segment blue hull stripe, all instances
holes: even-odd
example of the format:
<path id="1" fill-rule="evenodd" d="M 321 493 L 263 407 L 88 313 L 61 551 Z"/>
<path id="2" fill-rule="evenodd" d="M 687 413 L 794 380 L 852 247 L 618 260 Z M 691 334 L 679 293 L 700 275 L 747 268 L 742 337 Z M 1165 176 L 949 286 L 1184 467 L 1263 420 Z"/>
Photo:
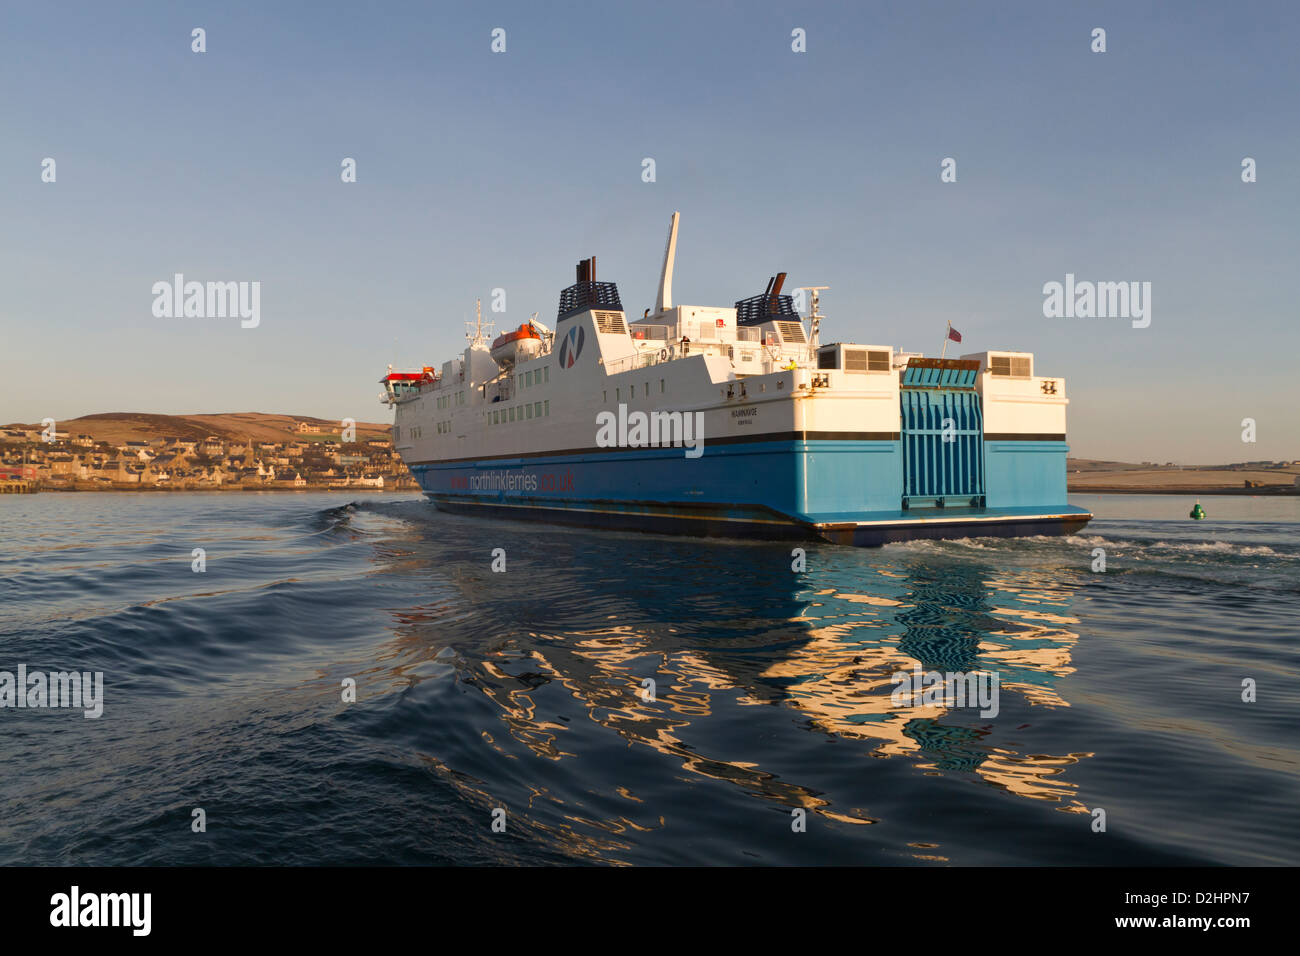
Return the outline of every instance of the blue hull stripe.
<path id="1" fill-rule="evenodd" d="M 916 538 L 1070 533 L 1082 527 L 1092 515 L 1065 503 L 1063 446 L 1037 446 L 1050 454 L 1016 457 L 1034 443 L 1014 443 L 1002 457 L 1022 473 L 1029 467 L 1041 476 L 1032 495 L 1020 502 L 1013 493 L 987 507 L 938 507 L 904 510 L 902 441 L 784 440 L 725 445 L 705 443 L 703 457 L 688 460 L 681 449 L 615 449 L 597 456 L 577 454 L 411 464 L 411 471 L 426 494 L 443 510 L 589 526 L 726 537 L 825 539 L 847 544 L 869 545 Z M 1055 489 L 1056 458 L 1060 458 L 1059 494 Z"/>

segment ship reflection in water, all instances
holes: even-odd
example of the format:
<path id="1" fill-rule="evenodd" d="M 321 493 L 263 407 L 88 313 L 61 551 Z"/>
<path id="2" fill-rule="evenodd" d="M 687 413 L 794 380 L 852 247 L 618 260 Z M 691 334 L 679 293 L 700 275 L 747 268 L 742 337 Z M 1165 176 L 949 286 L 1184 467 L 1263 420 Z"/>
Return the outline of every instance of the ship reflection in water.
<path id="1" fill-rule="evenodd" d="M 1088 502 L 1109 508 L 1082 536 L 909 542 L 874 550 L 809 544 L 800 570 L 791 545 L 657 537 L 445 515 L 417 497 L 389 496 L 350 503 L 340 495 L 72 495 L 14 498 L 10 536 L 0 536 L 0 660 L 106 674 L 103 717 L 6 709 L 0 761 L 23 772 L 0 777 L 0 863 L 36 865 L 209 865 L 532 864 L 1293 865 L 1300 862 L 1300 760 L 1295 612 L 1300 576 L 1300 499 L 1217 499 L 1213 523 L 1187 521 L 1181 504 L 1163 499 Z M 940 674 L 965 701 L 902 685 L 898 675 Z M 183 796 L 220 823 L 196 840 Z M 1258 700 L 1242 701 L 1242 679 L 1258 680 Z M 207 549 L 206 573 L 190 568 L 195 546 Z M 1104 574 L 1090 570 L 1098 550 L 1109 558 Z"/>
<path id="2" fill-rule="evenodd" d="M 1018 842 L 1061 829 L 1084 841 L 1091 829 L 1071 771 L 1093 754 L 1055 744 L 1062 734 L 1040 735 L 1034 727 L 1070 705 L 1065 688 L 1078 638 L 1073 606 L 1088 583 L 1086 570 L 1046 566 L 1027 543 L 1005 543 L 990 562 L 978 542 L 916 543 L 869 551 L 809 545 L 801 572 L 790 546 L 599 533 L 482 521 L 411 511 L 412 526 L 380 547 L 385 574 L 425 581 L 436 599 L 393 613 L 397 638 L 372 676 L 411 696 L 412 715 L 429 721 L 416 746 L 428 767 L 487 815 L 503 806 L 511 827 L 575 856 L 620 862 L 981 862 L 948 854 L 951 827 L 962 826 L 974 846 L 995 839 L 1001 826 Z M 980 702 L 897 699 L 897 673 L 996 674 L 995 715 L 982 716 Z M 1026 801 L 1073 815 L 1059 823 L 1015 806 Z M 492 572 L 492 549 L 505 549 L 506 572 Z M 944 822 L 946 817 L 974 813 L 983 821 Z M 996 794 L 973 796 L 971 783 Z"/>

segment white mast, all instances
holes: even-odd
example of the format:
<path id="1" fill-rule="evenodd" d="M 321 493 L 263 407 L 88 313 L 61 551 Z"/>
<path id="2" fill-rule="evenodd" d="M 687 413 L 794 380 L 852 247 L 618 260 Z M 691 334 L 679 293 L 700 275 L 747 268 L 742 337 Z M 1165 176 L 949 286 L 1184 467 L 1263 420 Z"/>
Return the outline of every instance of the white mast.
<path id="1" fill-rule="evenodd" d="M 810 346 L 814 354 L 819 345 L 819 332 L 820 322 L 824 317 L 819 310 L 819 292 L 830 288 L 822 286 L 820 287 L 803 287 L 803 291 L 810 292 L 810 300 L 809 317 L 811 326 L 810 333 Z"/>
<path id="2" fill-rule="evenodd" d="M 482 345 L 485 341 L 485 333 L 490 334 L 493 329 L 493 324 L 489 323 L 488 328 L 484 330 L 481 311 L 481 299 L 476 299 L 476 318 L 474 324 L 466 323 L 467 329 L 466 337 L 470 344 L 471 348 Z"/>
<path id="3" fill-rule="evenodd" d="M 675 253 L 679 219 L 679 213 L 675 211 L 672 215 L 669 233 L 664 256 L 656 313 L 661 314 L 672 307 L 672 280 L 675 258 Z"/>

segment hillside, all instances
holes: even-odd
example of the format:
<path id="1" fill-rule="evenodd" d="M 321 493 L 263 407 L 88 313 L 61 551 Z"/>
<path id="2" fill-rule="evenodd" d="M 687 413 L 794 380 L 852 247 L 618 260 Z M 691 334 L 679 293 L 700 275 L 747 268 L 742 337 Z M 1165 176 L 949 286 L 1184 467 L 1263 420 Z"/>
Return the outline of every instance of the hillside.
<path id="1" fill-rule="evenodd" d="M 222 414 L 168 415 L 146 413 L 114 412 L 94 414 L 57 422 L 55 428 L 70 435 L 89 434 L 97 441 L 119 444 L 128 441 L 155 441 L 163 437 L 198 439 L 215 436 L 224 440 L 245 440 L 284 442 L 304 437 L 296 433 L 295 424 L 302 421 L 316 426 L 325 434 L 338 434 L 341 422 L 312 417 L 249 412 Z M 356 422 L 358 441 L 373 437 L 388 437 L 391 431 L 389 424 Z M 4 427 L 13 428 L 40 429 L 40 424 L 13 423 Z"/>
<path id="2" fill-rule="evenodd" d="M 1068 489 L 1077 492 L 1140 492 L 1202 494 L 1225 493 L 1297 493 L 1300 489 L 1296 482 L 1300 475 L 1300 463 L 1256 463 L 1225 466 L 1185 466 L 1144 464 L 1071 458 L 1068 462 Z"/>

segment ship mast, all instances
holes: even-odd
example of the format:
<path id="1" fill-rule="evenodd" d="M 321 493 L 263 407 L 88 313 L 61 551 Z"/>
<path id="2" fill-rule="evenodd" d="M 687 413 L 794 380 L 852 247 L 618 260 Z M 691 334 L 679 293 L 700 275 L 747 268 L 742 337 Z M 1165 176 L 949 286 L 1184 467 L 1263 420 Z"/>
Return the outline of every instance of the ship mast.
<path id="1" fill-rule="evenodd" d="M 830 288 L 823 286 L 818 287 L 803 287 L 803 291 L 810 292 L 810 302 L 809 317 L 811 325 L 810 334 L 810 344 L 811 350 L 815 354 L 819 346 L 819 334 L 820 322 L 824 317 L 819 310 L 819 292 Z"/>
<path id="2" fill-rule="evenodd" d="M 471 348 L 482 346 L 486 343 L 486 336 L 492 331 L 491 322 L 485 331 L 481 311 L 481 298 L 476 300 L 476 318 L 473 324 L 466 322 L 467 328 L 466 337 L 470 344 Z"/>

